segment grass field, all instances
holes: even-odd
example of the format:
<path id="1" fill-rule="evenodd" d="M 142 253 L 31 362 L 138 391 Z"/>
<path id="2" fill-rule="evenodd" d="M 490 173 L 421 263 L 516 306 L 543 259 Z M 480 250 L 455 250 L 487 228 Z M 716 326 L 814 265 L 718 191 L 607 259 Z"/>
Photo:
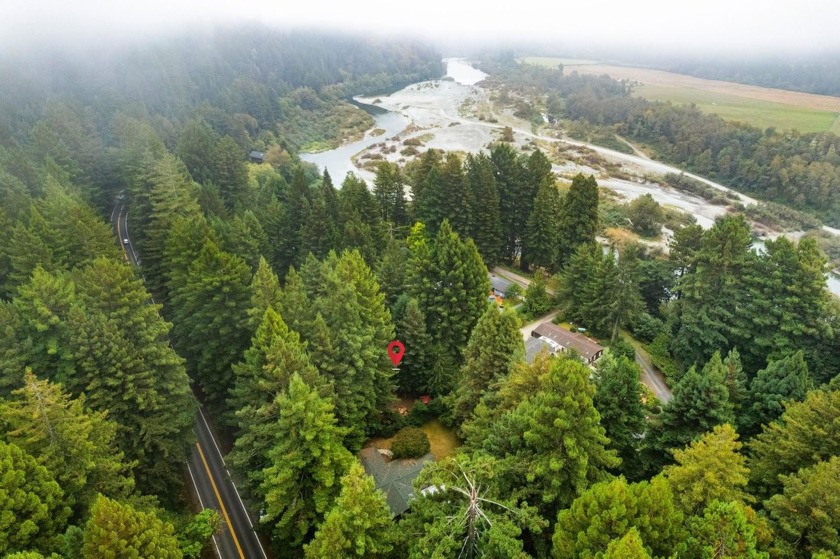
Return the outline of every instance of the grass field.
<path id="1" fill-rule="evenodd" d="M 743 121 L 762 129 L 772 126 L 780 130 L 795 129 L 805 132 L 820 132 L 831 131 L 840 132 L 840 120 L 835 113 L 739 96 L 692 88 L 643 85 L 634 89 L 634 94 L 652 100 L 669 101 L 675 104 L 694 104 L 701 110 L 719 115 L 726 120 Z"/>
<path id="2" fill-rule="evenodd" d="M 574 71 L 587 74 L 607 74 L 614 78 L 628 80 L 635 83 L 634 94 L 653 100 L 668 101 L 678 104 L 694 104 L 703 111 L 718 114 L 725 119 L 743 121 L 762 129 L 771 126 L 781 130 L 792 128 L 806 132 L 821 132 L 830 131 L 840 134 L 840 98 L 836 97 L 795 92 L 706 79 L 649 69 L 598 64 L 591 61 L 562 58 L 530 57 L 524 62 L 548 66 L 555 66 L 562 62 L 567 73 Z"/>

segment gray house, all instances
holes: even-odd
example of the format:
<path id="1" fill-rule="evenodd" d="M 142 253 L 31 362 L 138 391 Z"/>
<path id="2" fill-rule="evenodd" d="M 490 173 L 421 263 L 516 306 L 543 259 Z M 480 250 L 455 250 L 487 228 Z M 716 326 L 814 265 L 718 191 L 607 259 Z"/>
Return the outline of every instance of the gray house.
<path id="1" fill-rule="evenodd" d="M 490 276 L 491 285 L 494 295 L 504 298 L 507 292 L 511 286 L 513 282 L 492 274 Z"/>
<path id="2" fill-rule="evenodd" d="M 374 478 L 376 488 L 382 490 L 385 494 L 388 505 L 394 515 L 398 516 L 405 512 L 410 506 L 409 502 L 413 496 L 413 483 L 426 463 L 434 461 L 434 457 L 430 452 L 418 459 L 406 459 L 388 460 L 380 454 L 376 448 L 371 447 L 360 450 L 359 456 L 367 474 Z"/>
<path id="3" fill-rule="evenodd" d="M 556 353 L 560 351 L 572 350 L 581 356 L 584 362 L 591 365 L 603 354 L 604 348 L 594 341 L 578 333 L 572 332 L 550 322 L 546 322 L 534 329 L 531 336 L 541 340 L 546 344 L 551 347 L 551 353 Z M 534 355 L 539 352 L 538 348 Z"/>
<path id="4" fill-rule="evenodd" d="M 554 347 L 545 339 L 537 337 L 530 337 L 525 343 L 525 359 L 528 364 L 532 363 L 540 353 L 544 350 L 553 355 L 556 351 Z"/>

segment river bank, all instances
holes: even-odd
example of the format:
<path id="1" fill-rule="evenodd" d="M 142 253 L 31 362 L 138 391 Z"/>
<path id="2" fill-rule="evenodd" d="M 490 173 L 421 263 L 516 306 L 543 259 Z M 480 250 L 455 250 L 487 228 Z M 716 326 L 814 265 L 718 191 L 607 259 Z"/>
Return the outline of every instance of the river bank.
<path id="1" fill-rule="evenodd" d="M 329 169 L 335 183 L 340 186 L 347 172 L 352 172 L 370 183 L 374 177 L 373 171 L 378 161 L 389 161 L 403 165 L 429 148 L 466 153 L 476 153 L 487 149 L 498 139 L 505 125 L 512 129 L 515 145 L 521 150 L 543 149 L 554 162 L 553 169 L 560 177 L 569 178 L 578 173 L 593 174 L 599 184 L 615 192 L 627 201 L 649 193 L 659 204 L 690 213 L 703 228 L 711 227 L 716 218 L 729 212 L 728 206 L 711 204 L 699 196 L 667 186 L 660 178 L 669 173 L 683 174 L 721 191 L 733 192 L 736 204 L 747 206 L 758 203 L 754 198 L 732 191 L 720 184 L 670 165 L 635 154 L 628 154 L 565 137 L 556 137 L 554 131 L 543 131 L 503 109 L 498 109 L 494 101 L 495 92 L 480 86 L 486 75 L 462 59 L 446 59 L 447 74 L 446 78 L 413 84 L 391 94 L 373 97 L 358 96 L 355 101 L 389 111 L 375 116 L 375 127 L 384 130 L 381 134 L 342 146 L 338 149 L 316 154 L 302 154 L 301 158 Z M 840 280 L 830 275 L 829 284 L 832 292 L 840 295 Z M 789 231 L 770 234 L 798 236 L 802 232 Z M 835 229 L 823 227 L 834 235 L 840 233 Z"/>

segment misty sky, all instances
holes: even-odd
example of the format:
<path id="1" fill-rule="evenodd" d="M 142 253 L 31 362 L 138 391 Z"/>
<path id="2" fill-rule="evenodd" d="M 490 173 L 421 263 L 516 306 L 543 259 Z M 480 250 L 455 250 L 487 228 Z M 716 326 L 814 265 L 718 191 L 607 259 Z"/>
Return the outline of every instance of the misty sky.
<path id="1" fill-rule="evenodd" d="M 63 41 L 81 38 L 102 48 L 113 38 L 142 37 L 151 33 L 176 31 L 180 26 L 205 27 L 221 22 L 255 21 L 286 26 L 304 25 L 395 33 L 407 32 L 448 44 L 460 38 L 474 45 L 477 39 L 495 43 L 543 39 L 550 43 L 569 45 L 622 46 L 719 51 L 840 50 L 840 1 L 834 0 L 708 0 L 684 2 L 677 0 L 577 0 L 573 1 L 543 0 L 432 0 L 396 1 L 373 0 L 362 2 L 327 0 L 83 0 L 0 0 L 0 45 L 6 48 L 43 42 L 50 39 Z"/>

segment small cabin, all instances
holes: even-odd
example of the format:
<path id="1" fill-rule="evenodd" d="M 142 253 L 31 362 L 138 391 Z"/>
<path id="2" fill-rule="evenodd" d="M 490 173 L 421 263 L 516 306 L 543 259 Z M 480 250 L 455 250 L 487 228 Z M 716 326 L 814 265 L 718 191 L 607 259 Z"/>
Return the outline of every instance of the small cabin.
<path id="1" fill-rule="evenodd" d="M 490 276 L 490 280 L 493 294 L 501 298 L 505 298 L 506 292 L 511 288 L 512 282 L 498 276 L 491 274 Z"/>
<path id="2" fill-rule="evenodd" d="M 260 164 L 265 162 L 265 153 L 260 151 L 253 150 L 249 152 L 248 157 L 251 162 Z"/>

